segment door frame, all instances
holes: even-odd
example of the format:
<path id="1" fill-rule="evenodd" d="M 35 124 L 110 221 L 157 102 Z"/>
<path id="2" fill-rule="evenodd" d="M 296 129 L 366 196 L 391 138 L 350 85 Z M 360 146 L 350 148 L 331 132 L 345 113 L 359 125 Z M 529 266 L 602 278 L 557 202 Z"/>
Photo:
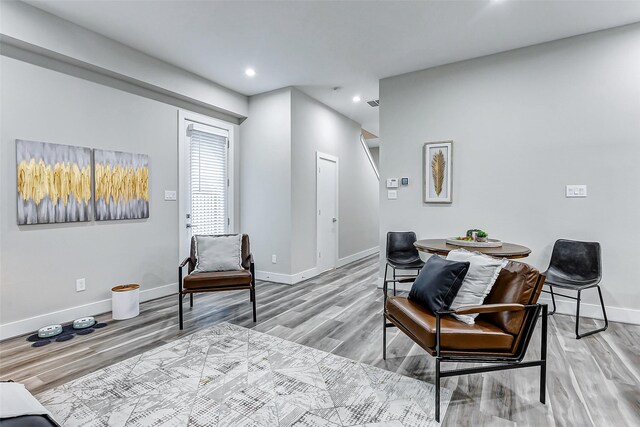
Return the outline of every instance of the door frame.
<path id="1" fill-rule="evenodd" d="M 316 216 L 315 214 L 316 222 L 316 249 L 315 253 L 316 263 L 316 269 L 319 265 L 319 252 L 320 230 L 318 218 L 319 215 L 320 195 L 318 190 L 319 186 L 319 181 L 318 176 L 319 172 L 320 160 L 322 159 L 336 163 L 335 196 L 336 216 L 337 220 L 336 225 L 335 254 L 334 265 L 334 269 L 338 267 L 339 253 L 339 231 L 340 227 L 339 206 L 339 158 L 328 154 L 317 151 L 316 154 Z M 320 270 L 318 273 L 322 273 Z"/>
<path id="2" fill-rule="evenodd" d="M 187 121 L 217 128 L 228 132 L 227 169 L 228 186 L 227 191 L 227 199 L 228 233 L 235 233 L 235 207 L 234 158 L 235 124 L 186 110 L 178 109 L 178 184 L 177 188 L 178 210 L 178 259 L 180 261 L 189 255 L 182 252 L 183 244 L 187 243 L 185 238 L 186 234 L 184 230 L 187 211 L 187 205 L 186 198 L 188 195 L 189 176 L 187 173 L 189 166 L 189 147 L 187 133 Z"/>

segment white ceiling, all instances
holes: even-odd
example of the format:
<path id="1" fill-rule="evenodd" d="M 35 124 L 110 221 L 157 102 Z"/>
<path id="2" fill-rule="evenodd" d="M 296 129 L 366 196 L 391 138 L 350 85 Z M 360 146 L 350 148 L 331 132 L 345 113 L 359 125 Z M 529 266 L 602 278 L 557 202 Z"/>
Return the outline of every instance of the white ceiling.
<path id="1" fill-rule="evenodd" d="M 378 134 L 378 109 L 369 107 L 364 101 L 378 98 L 378 80 L 386 77 L 593 31 L 640 21 L 640 1 L 531 1 L 501 0 L 394 2 L 319 1 L 307 2 L 183 1 L 122 0 L 118 1 L 92 0 L 35 0 L 28 3 L 137 49 L 247 95 L 252 95 L 287 86 L 297 86 L 305 92 L 355 120 L 372 133 Z M 252 80 L 243 75 L 247 66 L 255 67 L 257 74 Z M 351 99 L 357 93 L 363 101 L 355 105 Z"/>

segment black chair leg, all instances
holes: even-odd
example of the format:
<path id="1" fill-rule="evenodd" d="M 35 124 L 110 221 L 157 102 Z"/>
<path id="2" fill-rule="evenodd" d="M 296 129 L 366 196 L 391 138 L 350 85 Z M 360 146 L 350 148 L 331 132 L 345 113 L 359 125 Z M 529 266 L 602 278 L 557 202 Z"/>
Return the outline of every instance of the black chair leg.
<path id="1" fill-rule="evenodd" d="M 542 362 L 540 366 L 540 402 L 545 404 L 546 398 L 546 369 L 547 347 L 548 310 L 548 306 L 546 304 L 542 306 L 542 317 L 541 340 L 541 360 Z"/>
<path id="2" fill-rule="evenodd" d="M 251 292 L 251 297 L 253 308 L 253 322 L 256 323 L 257 321 L 256 307 L 256 303 L 255 288 L 252 288 L 250 292 Z"/>
<path id="3" fill-rule="evenodd" d="M 386 319 L 384 313 L 383 316 L 383 360 L 386 360 L 386 353 L 387 341 L 386 330 L 387 328 L 386 323 L 387 325 Z"/>
<path id="4" fill-rule="evenodd" d="M 577 301 L 576 318 L 576 325 L 575 329 L 576 339 L 580 339 L 587 336 L 592 335 L 596 333 L 605 331 L 608 327 L 608 319 L 606 314 L 606 310 L 603 299 L 600 287 L 598 284 L 596 287 L 598 291 L 605 324 L 602 328 L 600 328 L 581 334 L 579 332 L 579 328 L 580 316 L 579 318 L 581 299 L 581 290 L 578 291 Z"/>
<path id="5" fill-rule="evenodd" d="M 553 306 L 553 310 L 549 313 L 547 314 L 552 315 L 556 313 L 556 305 L 555 298 L 553 290 L 553 288 L 550 284 L 549 286 L 550 292 Z"/>
<path id="6" fill-rule="evenodd" d="M 190 307 L 193 307 L 193 302 L 194 300 L 193 293 L 190 293 Z"/>
<path id="7" fill-rule="evenodd" d="M 386 295 L 387 285 L 388 269 L 389 265 L 387 264 L 385 264 L 385 269 L 383 283 L 384 301 L 386 304 L 387 293 Z"/>
<path id="8" fill-rule="evenodd" d="M 435 390 L 435 418 L 436 422 L 440 422 L 440 359 L 436 357 L 436 367 Z"/>
<path id="9" fill-rule="evenodd" d="M 179 303 L 179 329 L 182 330 L 183 328 L 183 296 L 181 292 L 178 293 Z"/>
<path id="10" fill-rule="evenodd" d="M 393 268 L 393 294 L 395 297 L 397 293 L 396 290 L 396 271 L 395 267 L 391 267 Z"/>

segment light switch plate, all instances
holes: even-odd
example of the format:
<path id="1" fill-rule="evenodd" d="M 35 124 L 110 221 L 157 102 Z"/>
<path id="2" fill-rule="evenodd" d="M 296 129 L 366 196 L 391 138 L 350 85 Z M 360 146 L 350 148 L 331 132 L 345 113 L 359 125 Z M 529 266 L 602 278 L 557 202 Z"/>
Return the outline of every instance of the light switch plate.
<path id="1" fill-rule="evenodd" d="M 386 182 L 386 187 L 389 188 L 398 188 L 398 178 L 388 178 Z"/>
<path id="2" fill-rule="evenodd" d="M 166 190 L 165 192 L 164 199 L 166 201 L 176 201 L 177 199 L 177 193 L 175 190 L 171 191 L 170 190 Z"/>
<path id="3" fill-rule="evenodd" d="M 566 185 L 566 192 L 565 194 L 567 198 L 584 198 L 588 196 L 587 191 L 587 185 Z"/>
<path id="4" fill-rule="evenodd" d="M 388 198 L 389 200 L 393 200 L 397 199 L 397 190 L 388 190 Z"/>

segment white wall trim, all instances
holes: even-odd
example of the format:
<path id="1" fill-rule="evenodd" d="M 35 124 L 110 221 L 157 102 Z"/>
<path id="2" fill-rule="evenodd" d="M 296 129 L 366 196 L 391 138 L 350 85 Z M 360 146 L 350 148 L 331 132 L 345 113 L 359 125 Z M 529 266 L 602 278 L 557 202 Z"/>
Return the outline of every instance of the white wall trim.
<path id="1" fill-rule="evenodd" d="M 267 281 L 291 285 L 296 284 L 302 281 L 312 278 L 321 274 L 315 266 L 313 268 L 297 273 L 289 275 L 288 274 L 276 273 L 265 271 L 256 271 L 256 279 L 258 280 Z M 341 267 L 371 255 L 379 251 L 379 247 L 375 247 L 341 258 L 337 262 L 337 267 Z"/>
<path id="2" fill-rule="evenodd" d="M 190 243 L 190 238 L 187 234 L 185 227 L 187 221 L 186 214 L 190 212 L 188 200 L 190 196 L 190 185 L 188 172 L 190 166 L 189 139 L 187 135 L 187 122 L 197 123 L 220 129 L 227 132 L 229 144 L 227 152 L 227 177 L 230 183 L 227 189 L 228 209 L 227 214 L 229 222 L 227 232 L 236 233 L 235 214 L 235 190 L 236 182 L 234 154 L 235 150 L 235 138 L 236 125 L 220 120 L 186 110 L 180 109 L 178 113 L 178 183 L 177 187 L 178 207 L 178 229 L 179 235 L 178 262 L 181 262 L 188 250 Z"/>
<path id="3" fill-rule="evenodd" d="M 285 284 L 292 285 L 316 276 L 319 274 L 316 267 L 297 273 L 289 275 L 288 274 L 276 273 L 265 271 L 256 271 L 256 279 L 266 281 Z"/>
<path id="4" fill-rule="evenodd" d="M 322 159 L 335 163 L 336 167 L 335 176 L 336 174 L 335 187 L 335 202 L 337 223 L 335 222 L 336 231 L 335 236 L 335 258 L 332 264 L 336 267 L 338 267 L 340 227 L 339 189 L 340 185 L 339 158 L 322 152 L 316 151 L 316 211 L 315 215 L 316 223 L 316 248 L 315 252 L 316 264 L 316 269 L 319 262 L 320 247 L 319 246 L 321 232 L 319 223 L 320 197 L 319 187 L 320 161 Z"/>
<path id="5" fill-rule="evenodd" d="M 33 332 L 44 326 L 52 324 L 58 324 L 68 322 L 84 316 L 94 316 L 112 311 L 111 310 L 111 298 L 102 300 L 57 311 L 0 325 L 0 340 L 4 340 L 13 337 Z M 177 283 L 170 283 L 172 284 L 163 285 L 148 289 L 142 289 L 140 293 L 140 301 L 142 302 L 174 294 L 177 290 Z"/>
<path id="6" fill-rule="evenodd" d="M 640 310 L 635 309 L 606 306 L 608 320 L 610 321 L 640 325 Z M 581 317 L 603 320 L 601 308 L 599 304 L 588 303 L 582 302 L 580 312 Z M 576 302 L 563 299 L 556 297 L 556 301 L 557 313 L 564 314 L 575 316 L 576 312 Z M 539 302 L 548 304 L 550 312 L 553 309 L 551 299 L 547 294 L 540 297 Z"/>
<path id="7" fill-rule="evenodd" d="M 338 260 L 337 267 L 341 267 L 353 262 L 357 261 L 361 259 L 379 252 L 379 245 L 353 254 L 339 259 Z"/>

